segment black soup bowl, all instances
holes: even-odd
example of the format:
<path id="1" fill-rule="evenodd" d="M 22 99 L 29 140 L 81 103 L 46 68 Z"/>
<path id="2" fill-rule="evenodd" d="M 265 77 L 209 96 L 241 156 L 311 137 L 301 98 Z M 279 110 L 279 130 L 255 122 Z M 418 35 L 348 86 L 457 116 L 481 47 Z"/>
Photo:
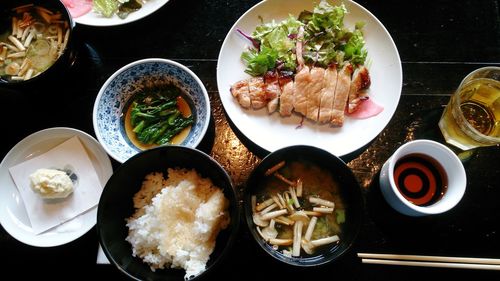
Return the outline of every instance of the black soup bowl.
<path id="1" fill-rule="evenodd" d="M 350 249 L 356 238 L 362 224 L 363 208 L 363 199 L 360 187 L 350 168 L 339 158 L 324 150 L 311 146 L 297 145 L 279 149 L 266 156 L 252 172 L 247 180 L 244 198 L 244 207 L 246 222 L 251 233 L 260 248 L 279 261 L 291 265 L 301 267 L 308 267 L 322 265 L 337 260 Z M 296 238 L 300 246 L 302 241 L 307 241 L 293 256 L 293 242 L 295 233 L 301 233 L 301 240 Z M 266 226 L 270 221 L 266 214 L 278 211 L 286 214 L 274 218 L 274 232 L 273 227 Z M 309 202 L 310 197 L 324 199 L 330 202 Z M 307 237 L 307 229 L 311 223 L 312 236 Z M 270 204 L 275 203 L 275 207 L 265 207 L 267 199 Z M 300 220 L 302 231 L 294 229 Z M 302 185 L 302 196 L 298 192 L 297 185 Z M 317 209 L 326 213 L 311 212 Z M 291 226 L 285 225 L 288 218 L 288 223 L 293 222 Z M 295 205 L 295 197 L 300 205 Z M 272 242 L 271 237 L 278 239 Z M 324 241 L 330 242 L 321 246 Z M 292 205 L 291 209 L 285 205 Z M 277 205 L 277 200 L 282 206 Z M 307 253 L 304 248 L 309 248 Z M 312 223 L 314 216 L 316 221 Z M 338 236 L 339 240 L 335 241 Z"/>
<path id="2" fill-rule="evenodd" d="M 0 4 L 0 41 L 4 43 L 0 48 L 0 87 L 24 90 L 29 90 L 38 85 L 56 85 L 61 82 L 61 76 L 74 62 L 76 58 L 75 33 L 75 23 L 64 4 L 60 1 L 32 0 L 15 0 Z M 4 46 L 9 53 L 2 54 Z M 8 39 L 11 34 L 14 38 Z M 7 66 L 10 66 L 7 74 Z M 17 18 L 14 23 L 13 17 Z"/>
<path id="3" fill-rule="evenodd" d="M 106 256 L 113 265 L 130 278 L 137 280 L 184 280 L 185 270 L 168 268 L 152 271 L 149 265 L 140 258 L 132 256 L 132 246 L 126 239 L 129 232 L 126 221 L 135 211 L 133 200 L 134 195 L 141 189 L 141 185 L 146 175 L 155 172 L 162 172 L 166 178 L 168 168 L 194 169 L 201 177 L 210 179 L 214 185 L 220 188 L 229 202 L 228 210 L 230 218 L 230 222 L 226 229 L 220 231 L 216 239 L 215 249 L 211 254 L 204 271 L 190 280 L 203 276 L 207 276 L 212 269 L 221 262 L 234 243 L 238 230 L 240 215 L 240 211 L 235 190 L 230 178 L 224 169 L 213 159 L 208 155 L 196 149 L 182 146 L 163 146 L 140 152 L 127 160 L 115 171 L 106 184 L 99 202 L 97 216 L 97 229 L 100 243 Z"/>

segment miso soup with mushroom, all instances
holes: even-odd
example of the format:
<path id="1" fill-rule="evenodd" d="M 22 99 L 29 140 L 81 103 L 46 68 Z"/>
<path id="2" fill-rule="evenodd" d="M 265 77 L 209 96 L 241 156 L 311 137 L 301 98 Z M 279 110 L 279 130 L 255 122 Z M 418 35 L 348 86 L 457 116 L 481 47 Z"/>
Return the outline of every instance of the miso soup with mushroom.
<path id="1" fill-rule="evenodd" d="M 53 65 L 63 53 L 67 46 L 71 30 L 68 21 L 64 19 L 62 14 L 37 5 L 29 4 L 14 8 L 11 12 L 11 24 L 4 33 L 0 34 L 0 78 L 7 81 L 21 81 L 28 80 L 40 74 L 45 71 Z"/>
<path id="2" fill-rule="evenodd" d="M 282 161 L 266 171 L 262 185 L 257 188 L 259 193 L 252 195 L 252 209 L 254 226 L 262 239 L 271 245 L 274 249 L 287 256 L 298 257 L 316 256 L 326 249 L 337 245 L 342 237 L 342 227 L 345 220 L 345 207 L 340 192 L 339 185 L 329 172 L 312 163 L 304 161 L 294 161 L 288 162 Z"/>

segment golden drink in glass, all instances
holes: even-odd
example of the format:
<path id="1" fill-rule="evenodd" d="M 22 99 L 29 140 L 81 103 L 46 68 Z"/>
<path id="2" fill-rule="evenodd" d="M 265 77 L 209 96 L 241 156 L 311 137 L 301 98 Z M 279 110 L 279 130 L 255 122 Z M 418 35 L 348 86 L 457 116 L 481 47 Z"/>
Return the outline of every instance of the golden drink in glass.
<path id="1" fill-rule="evenodd" d="M 439 126 L 447 142 L 463 150 L 466 150 L 482 146 L 490 146 L 500 144 L 500 67 L 486 67 L 477 70 L 468 75 L 462 82 L 456 92 L 451 98 L 442 115 Z"/>

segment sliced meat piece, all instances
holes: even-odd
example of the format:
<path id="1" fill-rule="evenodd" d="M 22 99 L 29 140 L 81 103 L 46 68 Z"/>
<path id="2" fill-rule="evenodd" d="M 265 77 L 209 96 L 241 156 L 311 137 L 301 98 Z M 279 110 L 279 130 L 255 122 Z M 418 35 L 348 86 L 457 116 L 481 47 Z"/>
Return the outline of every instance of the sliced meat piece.
<path id="1" fill-rule="evenodd" d="M 271 100 L 267 103 L 267 109 L 269 114 L 271 114 L 277 110 L 279 105 L 279 98 L 277 97 Z"/>
<path id="2" fill-rule="evenodd" d="M 344 113 L 348 99 L 349 92 L 350 88 L 351 76 L 353 69 L 351 63 L 346 63 L 338 74 L 337 84 L 335 94 L 335 98 L 332 110 L 332 118 L 330 122 L 332 126 L 339 127 L 343 125 L 344 119 Z"/>
<path id="3" fill-rule="evenodd" d="M 370 84 L 370 78 L 368 70 L 365 66 L 361 66 L 355 70 L 352 77 L 352 81 L 350 87 L 348 103 L 348 113 L 351 113 L 355 111 L 361 100 L 365 98 L 363 94 L 365 89 L 369 88 Z"/>
<path id="4" fill-rule="evenodd" d="M 311 81 L 311 77 L 308 66 L 304 65 L 301 70 L 297 73 L 295 77 L 294 90 L 294 97 L 293 106 L 295 111 L 307 117 L 307 102 L 308 98 L 307 94 L 308 92 L 308 87 Z"/>
<path id="5" fill-rule="evenodd" d="M 243 108 L 261 109 L 267 105 L 270 113 L 276 111 L 279 103 L 279 98 L 281 91 L 277 74 L 270 73 L 267 77 L 267 82 L 264 77 L 254 77 L 236 82 L 236 83 L 231 86 L 230 91 L 233 96 Z M 271 100 L 275 104 L 273 105 L 268 104 Z"/>
<path id="6" fill-rule="evenodd" d="M 231 86 L 230 91 L 233 96 L 243 108 L 250 108 L 251 104 L 250 96 L 249 91 L 249 87 L 248 80 L 246 79 L 237 82 Z"/>
<path id="7" fill-rule="evenodd" d="M 279 111 L 281 116 L 291 116 L 292 112 L 294 108 L 293 106 L 294 100 L 294 89 L 293 72 L 289 71 L 283 71 L 279 73 L 279 82 L 281 89 L 281 93 L 279 103 Z"/>
<path id="8" fill-rule="evenodd" d="M 318 67 L 313 67 L 310 72 L 311 79 L 308 86 L 307 91 L 307 113 L 306 117 L 314 121 L 318 120 L 319 111 L 321 99 L 322 90 L 324 87 L 324 77 L 325 69 Z"/>
<path id="9" fill-rule="evenodd" d="M 283 88 L 285 84 L 286 84 L 291 81 L 293 81 L 294 75 L 294 71 L 282 70 L 278 72 L 278 78 L 280 87 Z"/>
<path id="10" fill-rule="evenodd" d="M 263 77 L 253 77 L 248 80 L 248 89 L 253 109 L 260 109 L 266 106 L 269 101 L 275 98 L 274 94 L 266 91 L 266 85 Z"/>
<path id="11" fill-rule="evenodd" d="M 281 89 L 279 84 L 278 73 L 275 71 L 269 71 L 265 74 L 264 79 L 264 90 L 266 94 L 266 98 L 270 100 L 267 104 L 268 113 L 272 113 L 277 110 L 279 104 L 279 100 L 281 93 Z"/>
<path id="12" fill-rule="evenodd" d="M 295 80 L 293 92 L 293 107 L 296 112 L 301 114 L 307 117 L 307 89 L 310 82 L 311 81 L 310 70 L 308 66 L 306 66 L 304 60 L 302 56 L 304 35 L 304 29 L 301 25 L 298 30 L 296 46 L 296 55 L 298 64 L 297 69 L 297 73 L 295 77 Z"/>
<path id="13" fill-rule="evenodd" d="M 264 81 L 263 77 L 251 77 L 248 82 L 249 88 L 249 94 L 251 102 L 251 105 L 253 109 L 260 109 L 267 105 L 268 100 L 266 93 L 264 89 Z"/>
<path id="14" fill-rule="evenodd" d="M 282 90 L 281 96 L 280 99 L 280 107 L 279 111 L 281 116 L 291 116 L 292 112 L 294 108 L 294 81 L 289 81 L 289 82 L 285 84 Z"/>
<path id="15" fill-rule="evenodd" d="M 333 105 L 335 97 L 335 93 L 337 82 L 337 71 L 336 64 L 328 67 L 325 71 L 324 76 L 324 86 L 322 90 L 321 97 L 319 112 L 318 121 L 322 123 L 326 123 L 330 122 L 331 118 Z"/>

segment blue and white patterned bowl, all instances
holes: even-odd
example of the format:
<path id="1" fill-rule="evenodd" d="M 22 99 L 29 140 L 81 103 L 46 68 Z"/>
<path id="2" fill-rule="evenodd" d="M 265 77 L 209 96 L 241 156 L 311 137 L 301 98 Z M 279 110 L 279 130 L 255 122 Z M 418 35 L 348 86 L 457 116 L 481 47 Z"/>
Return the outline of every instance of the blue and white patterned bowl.
<path id="1" fill-rule="evenodd" d="M 132 96 L 146 87 L 155 85 L 173 83 L 188 95 L 184 97 L 190 106 L 195 121 L 187 137 L 180 145 L 194 148 L 201 142 L 208 128 L 210 117 L 210 104 L 208 94 L 201 80 L 188 68 L 174 61 L 158 58 L 150 58 L 136 61 L 129 64 L 116 71 L 102 86 L 96 98 L 93 111 L 93 127 L 98 140 L 110 156 L 121 163 L 142 150 L 132 144 L 125 133 L 123 116 L 125 107 Z"/>

